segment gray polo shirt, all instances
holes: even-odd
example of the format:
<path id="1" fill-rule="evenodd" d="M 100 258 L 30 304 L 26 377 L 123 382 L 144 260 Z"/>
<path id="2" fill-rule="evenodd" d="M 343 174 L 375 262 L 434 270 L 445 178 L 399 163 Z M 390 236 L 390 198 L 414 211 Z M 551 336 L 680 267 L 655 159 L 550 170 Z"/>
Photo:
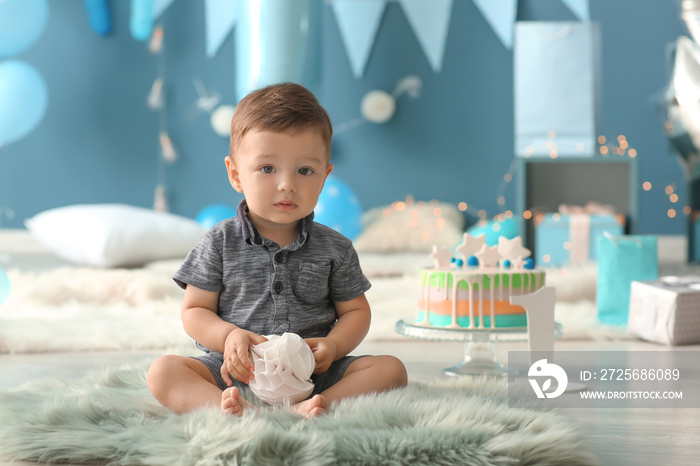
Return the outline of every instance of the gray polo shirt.
<path id="1" fill-rule="evenodd" d="M 358 258 L 350 240 L 326 226 L 313 221 L 313 213 L 300 221 L 298 238 L 294 243 L 282 249 L 274 242 L 260 236 L 248 218 L 246 200 L 238 205 L 237 216 L 219 223 L 209 230 L 189 254 L 174 276 L 176 283 L 184 289 L 188 284 L 207 291 L 219 292 L 218 315 L 224 320 L 245 329 L 261 335 L 291 332 L 299 334 L 302 338 L 325 337 L 337 320 L 333 303 L 350 300 L 366 292 L 371 286 L 361 270 Z"/>

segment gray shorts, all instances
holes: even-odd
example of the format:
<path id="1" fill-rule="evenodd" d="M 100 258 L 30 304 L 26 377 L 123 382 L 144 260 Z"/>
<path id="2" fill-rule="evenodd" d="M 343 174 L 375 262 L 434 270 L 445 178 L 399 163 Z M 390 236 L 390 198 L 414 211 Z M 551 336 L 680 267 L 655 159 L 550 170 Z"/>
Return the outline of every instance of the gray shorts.
<path id="1" fill-rule="evenodd" d="M 319 374 L 313 374 L 311 379 L 314 384 L 314 389 L 309 397 L 324 391 L 336 384 L 343 376 L 350 364 L 356 360 L 365 356 L 346 356 L 333 362 L 327 371 Z M 203 363 L 209 370 L 222 391 L 228 388 L 221 375 L 221 367 L 223 363 L 223 356 L 221 353 L 212 352 L 192 358 Z M 234 386 L 239 387 L 239 390 L 248 389 L 247 385 L 231 377 Z"/>

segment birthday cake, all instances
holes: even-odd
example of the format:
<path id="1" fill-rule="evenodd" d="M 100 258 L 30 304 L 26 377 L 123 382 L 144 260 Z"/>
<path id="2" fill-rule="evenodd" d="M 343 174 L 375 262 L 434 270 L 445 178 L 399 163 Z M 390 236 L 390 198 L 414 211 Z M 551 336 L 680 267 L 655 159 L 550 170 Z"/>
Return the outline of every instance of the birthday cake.
<path id="1" fill-rule="evenodd" d="M 414 324 L 429 327 L 482 329 L 527 327 L 526 311 L 522 306 L 510 304 L 510 297 L 531 293 L 544 286 L 545 272 L 534 267 L 534 262 L 529 257 L 530 251 L 522 246 L 522 239 L 518 237 L 511 239 L 500 237 L 498 246 L 486 246 L 484 235 L 474 236 L 465 233 L 462 242 L 455 250 L 461 258 L 454 257 L 447 247 L 434 247 L 430 257 L 435 263 L 434 267 L 421 268 L 420 272 L 419 311 Z"/>

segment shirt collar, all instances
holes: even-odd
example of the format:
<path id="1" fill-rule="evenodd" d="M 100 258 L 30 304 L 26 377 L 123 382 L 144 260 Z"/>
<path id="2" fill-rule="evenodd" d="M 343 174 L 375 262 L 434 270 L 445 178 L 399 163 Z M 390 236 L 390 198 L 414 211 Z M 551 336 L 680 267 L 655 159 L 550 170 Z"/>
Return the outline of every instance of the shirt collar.
<path id="1" fill-rule="evenodd" d="M 245 197 L 239 204 L 237 208 L 237 216 L 240 221 L 243 238 L 247 244 L 263 245 L 263 239 L 258 232 L 254 225 L 250 220 L 248 214 L 248 209 Z M 314 212 L 312 211 L 308 216 L 302 219 L 299 223 L 299 236 L 293 246 L 298 247 L 304 244 L 310 235 L 313 227 Z"/>

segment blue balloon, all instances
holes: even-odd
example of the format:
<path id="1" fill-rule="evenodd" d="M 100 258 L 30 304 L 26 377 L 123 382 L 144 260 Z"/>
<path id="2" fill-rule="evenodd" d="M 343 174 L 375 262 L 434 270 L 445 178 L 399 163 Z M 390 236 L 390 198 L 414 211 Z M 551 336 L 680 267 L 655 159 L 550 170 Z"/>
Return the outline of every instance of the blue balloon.
<path id="1" fill-rule="evenodd" d="M 10 282 L 9 278 L 5 272 L 1 267 L 0 270 L 0 306 L 4 303 L 8 297 L 10 292 Z"/>
<path id="2" fill-rule="evenodd" d="M 235 207 L 223 204 L 213 204 L 202 209 L 197 215 L 195 220 L 203 226 L 208 229 L 226 219 L 236 216 L 237 212 Z"/>
<path id="3" fill-rule="evenodd" d="M 88 17 L 89 23 L 94 32 L 100 35 L 107 35 L 111 30 L 111 18 L 107 2 L 107 0 L 85 0 L 85 6 Z"/>
<path id="4" fill-rule="evenodd" d="M 31 66 L 21 61 L 15 60 L 0 62 L 0 147 L 20 139 L 32 131 L 42 118 L 47 108 L 48 93 L 45 82 L 39 73 Z"/>
<path id="5" fill-rule="evenodd" d="M 37 40 L 45 28 L 48 18 L 48 0 L 1 0 L 0 5 L 0 59 L 5 59 L 13 56 L 23 51 Z"/>
<path id="6" fill-rule="evenodd" d="M 348 185 L 337 178 L 331 175 L 327 179 L 324 187 L 316 207 L 314 220 L 327 226 L 337 231 L 352 240 L 361 232 L 361 224 L 362 208 L 358 198 L 354 192 Z"/>
<path id="7" fill-rule="evenodd" d="M 482 226 L 476 225 L 468 229 L 467 231 L 470 235 L 477 236 L 481 234 L 485 234 L 485 241 L 488 246 L 493 246 L 498 245 L 499 237 L 503 236 L 509 239 L 512 239 L 519 235 L 519 230 L 518 221 L 512 218 L 500 222 L 490 221 L 483 225 Z M 497 222 L 499 226 L 495 229 L 493 229 Z"/>
<path id="8" fill-rule="evenodd" d="M 321 20 L 323 2 L 315 0 L 259 0 L 239 2 L 239 12 L 235 29 L 235 42 L 236 98 L 240 100 L 253 90 L 272 84 L 283 82 L 296 82 L 312 89 L 320 80 Z"/>

